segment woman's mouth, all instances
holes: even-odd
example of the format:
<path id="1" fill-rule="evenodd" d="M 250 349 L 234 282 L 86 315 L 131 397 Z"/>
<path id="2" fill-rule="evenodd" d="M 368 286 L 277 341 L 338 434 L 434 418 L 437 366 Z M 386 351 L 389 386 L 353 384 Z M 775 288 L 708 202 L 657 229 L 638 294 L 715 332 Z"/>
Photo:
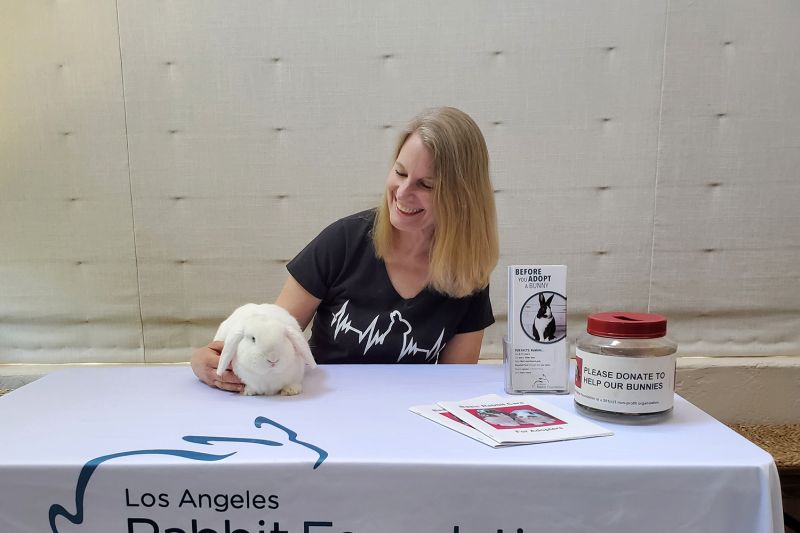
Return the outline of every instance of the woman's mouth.
<path id="1" fill-rule="evenodd" d="M 395 206 L 399 212 L 405 215 L 415 215 L 422 212 L 425 209 L 417 208 L 412 208 L 404 205 L 399 201 L 395 198 Z"/>

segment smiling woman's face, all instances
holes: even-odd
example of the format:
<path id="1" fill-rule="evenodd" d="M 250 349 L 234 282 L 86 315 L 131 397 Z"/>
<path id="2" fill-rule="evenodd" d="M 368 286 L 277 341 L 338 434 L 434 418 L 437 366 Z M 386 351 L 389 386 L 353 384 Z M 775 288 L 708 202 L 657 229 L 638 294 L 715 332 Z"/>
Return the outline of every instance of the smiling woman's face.
<path id="1" fill-rule="evenodd" d="M 395 229 L 405 232 L 419 233 L 421 238 L 430 238 L 435 224 L 435 215 L 433 203 L 433 190 L 435 183 L 433 176 L 433 158 L 431 152 L 417 133 L 413 133 L 405 141 L 387 178 L 387 198 L 390 222 Z"/>

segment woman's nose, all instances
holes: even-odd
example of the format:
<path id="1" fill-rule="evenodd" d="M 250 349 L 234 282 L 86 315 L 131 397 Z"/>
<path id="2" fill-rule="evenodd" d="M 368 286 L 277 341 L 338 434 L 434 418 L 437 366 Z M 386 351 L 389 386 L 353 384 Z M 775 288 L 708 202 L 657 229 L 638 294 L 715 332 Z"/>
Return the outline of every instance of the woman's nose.
<path id="1" fill-rule="evenodd" d="M 404 196 L 410 186 L 408 184 L 409 182 L 408 178 L 404 179 L 399 182 L 397 191 L 396 196 Z"/>

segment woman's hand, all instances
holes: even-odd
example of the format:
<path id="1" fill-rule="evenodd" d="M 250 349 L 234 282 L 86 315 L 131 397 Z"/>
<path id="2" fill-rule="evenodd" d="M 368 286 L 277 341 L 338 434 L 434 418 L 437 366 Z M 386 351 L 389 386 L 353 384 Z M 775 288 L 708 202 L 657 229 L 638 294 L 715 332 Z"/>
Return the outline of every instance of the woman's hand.
<path id="1" fill-rule="evenodd" d="M 220 355 L 225 344 L 221 341 L 212 341 L 210 344 L 197 350 L 192 354 L 191 361 L 191 367 L 196 376 L 204 383 L 212 387 L 234 392 L 240 392 L 244 387 L 241 381 L 230 368 L 226 369 L 222 376 L 218 376 L 216 372 L 219 364 Z"/>

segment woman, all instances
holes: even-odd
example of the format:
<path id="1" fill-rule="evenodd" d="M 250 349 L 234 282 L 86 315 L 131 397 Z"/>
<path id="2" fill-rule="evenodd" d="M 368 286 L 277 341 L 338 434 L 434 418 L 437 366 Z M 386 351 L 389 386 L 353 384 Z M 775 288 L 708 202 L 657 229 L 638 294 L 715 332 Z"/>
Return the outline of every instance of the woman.
<path id="1" fill-rule="evenodd" d="M 494 322 L 488 291 L 489 277 L 499 257 L 496 214 L 489 172 L 488 150 L 479 128 L 469 116 L 457 109 L 446 107 L 429 110 L 416 117 L 400 135 L 382 203 L 376 209 L 345 217 L 326 228 L 287 265 L 289 275 L 275 303 L 287 309 L 304 329 L 314 319 L 310 346 L 318 363 L 474 363 L 478 360 L 484 329 Z M 214 342 L 192 354 L 192 367 L 196 375 L 208 385 L 238 392 L 243 386 L 230 369 L 220 377 L 215 374 L 222 342 Z"/>

